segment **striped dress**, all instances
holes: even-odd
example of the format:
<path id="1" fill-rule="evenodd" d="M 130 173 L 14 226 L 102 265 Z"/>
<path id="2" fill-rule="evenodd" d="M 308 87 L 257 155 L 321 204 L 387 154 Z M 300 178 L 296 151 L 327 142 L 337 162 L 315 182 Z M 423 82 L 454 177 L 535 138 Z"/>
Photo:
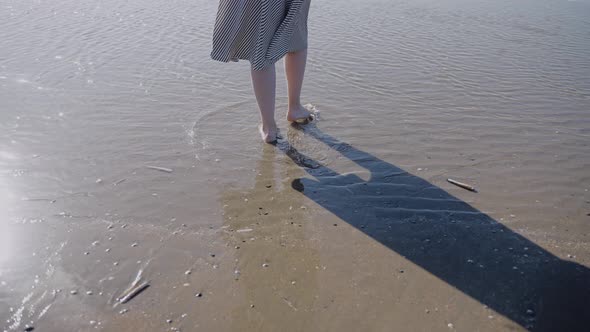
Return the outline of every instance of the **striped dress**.
<path id="1" fill-rule="evenodd" d="M 220 0 L 214 30 L 211 57 L 215 60 L 225 62 L 243 60 L 250 61 L 252 69 L 261 70 L 273 64 L 289 52 L 294 52 L 307 48 L 307 19 L 311 0 Z"/>

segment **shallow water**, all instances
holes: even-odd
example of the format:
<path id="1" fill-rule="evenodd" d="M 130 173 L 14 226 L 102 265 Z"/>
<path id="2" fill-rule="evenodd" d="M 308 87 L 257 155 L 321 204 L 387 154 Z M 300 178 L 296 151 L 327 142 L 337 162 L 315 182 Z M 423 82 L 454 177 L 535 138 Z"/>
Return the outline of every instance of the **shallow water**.
<path id="1" fill-rule="evenodd" d="M 552 321 L 532 294 L 523 300 L 499 267 L 487 274 L 500 280 L 496 284 L 455 262 L 481 258 L 522 264 L 523 284 L 533 284 L 541 261 L 550 260 L 566 271 L 574 261 L 584 276 L 590 263 L 590 116 L 590 3 L 586 1 L 466 1 L 313 0 L 310 15 L 310 49 L 303 99 L 318 111 L 318 123 L 302 132 L 279 122 L 285 139 L 277 148 L 261 145 L 256 129 L 258 119 L 246 62 L 226 64 L 210 61 L 208 54 L 217 1 L 0 1 L 0 246 L 0 328 L 21 331 L 27 323 L 49 331 L 90 330 L 152 330 L 170 328 L 218 330 L 387 330 L 394 325 L 416 330 L 460 330 L 547 329 Z M 470 231 L 426 226 L 414 229 L 411 222 L 445 222 L 471 213 L 483 217 L 474 219 L 508 235 L 500 237 L 475 226 Z M 152 285 L 126 305 L 113 305 L 139 272 Z M 457 236 L 461 248 L 444 239 L 428 256 L 413 251 L 421 246 L 416 239 L 434 241 Z M 535 248 L 536 254 L 491 254 L 494 244 Z M 278 71 L 277 118 L 284 119 L 286 103 L 284 76 Z M 477 186 L 477 195 L 445 182 L 448 177 Z M 454 274 L 436 262 L 448 262 L 459 274 Z M 171 173 L 145 168 L 150 165 L 172 169 Z M 496 298 L 475 289 L 496 289 Z M 535 318 L 526 317 L 529 306 L 535 310 Z M 480 281 L 473 286 L 463 280 L 472 278 Z"/>

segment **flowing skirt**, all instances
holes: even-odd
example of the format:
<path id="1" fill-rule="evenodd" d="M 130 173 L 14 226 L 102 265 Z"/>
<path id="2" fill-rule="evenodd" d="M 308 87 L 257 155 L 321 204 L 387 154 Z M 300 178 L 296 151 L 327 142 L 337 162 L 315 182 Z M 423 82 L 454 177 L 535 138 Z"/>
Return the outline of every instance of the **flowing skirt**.
<path id="1" fill-rule="evenodd" d="M 214 30 L 211 57 L 215 60 L 225 62 L 243 60 L 249 60 L 253 70 L 261 70 L 273 64 L 289 52 L 299 51 L 307 48 L 307 19 L 311 0 L 220 0 Z"/>

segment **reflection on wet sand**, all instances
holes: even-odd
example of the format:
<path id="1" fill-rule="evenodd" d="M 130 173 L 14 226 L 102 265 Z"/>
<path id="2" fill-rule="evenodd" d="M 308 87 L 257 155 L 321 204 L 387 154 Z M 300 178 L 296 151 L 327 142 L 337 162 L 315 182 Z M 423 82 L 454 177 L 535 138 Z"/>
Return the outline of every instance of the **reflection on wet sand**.
<path id="1" fill-rule="evenodd" d="M 276 162 L 284 156 L 271 146 L 266 146 L 260 159 L 254 186 L 251 190 L 236 190 L 225 192 L 222 197 L 225 225 L 230 227 L 227 237 L 228 244 L 235 249 L 235 274 L 242 297 L 230 315 L 232 322 L 232 331 L 276 331 L 288 326 L 294 331 L 313 331 L 313 321 L 310 317 L 317 294 L 317 271 L 320 267 L 318 254 L 314 246 L 310 220 L 302 206 L 303 197 L 293 194 L 289 180 L 303 171 L 291 165 Z M 283 166 L 279 170 L 274 167 Z"/>

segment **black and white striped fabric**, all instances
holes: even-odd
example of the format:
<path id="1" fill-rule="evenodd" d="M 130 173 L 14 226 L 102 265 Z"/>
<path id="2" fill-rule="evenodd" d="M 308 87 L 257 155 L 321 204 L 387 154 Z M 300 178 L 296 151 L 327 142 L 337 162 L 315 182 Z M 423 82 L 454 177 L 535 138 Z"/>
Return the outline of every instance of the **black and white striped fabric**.
<path id="1" fill-rule="evenodd" d="M 253 70 L 261 70 L 275 63 L 287 53 L 302 50 L 307 47 L 307 19 L 311 0 L 220 0 L 214 30 L 211 57 L 216 60 L 225 62 L 243 60 L 249 60 Z"/>

